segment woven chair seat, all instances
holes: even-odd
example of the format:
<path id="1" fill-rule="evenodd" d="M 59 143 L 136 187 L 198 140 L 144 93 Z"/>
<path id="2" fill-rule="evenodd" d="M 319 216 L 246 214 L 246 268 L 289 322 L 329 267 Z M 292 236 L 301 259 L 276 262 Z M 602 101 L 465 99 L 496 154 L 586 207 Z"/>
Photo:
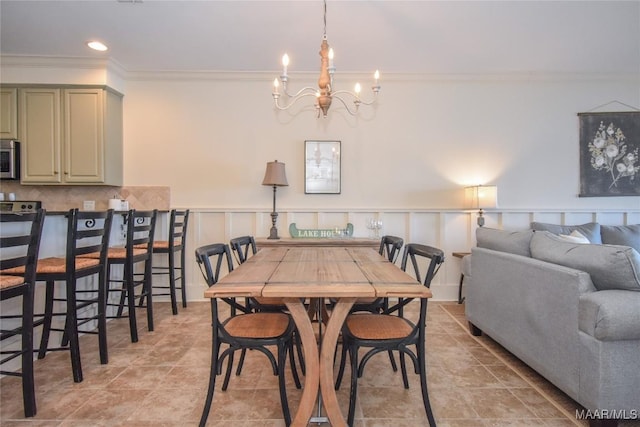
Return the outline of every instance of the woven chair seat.
<path id="1" fill-rule="evenodd" d="M 50 257 L 49 258 L 39 259 L 37 263 L 36 274 L 65 273 L 66 269 L 66 258 Z M 75 262 L 75 271 L 99 265 L 99 260 L 85 257 L 76 257 Z M 3 273 L 8 274 L 15 274 L 19 275 L 24 274 L 24 267 L 17 267 L 9 269 L 3 270 Z"/>
<path id="2" fill-rule="evenodd" d="M 22 285 L 24 282 L 24 278 L 20 276 L 1 274 L 5 272 L 0 272 L 0 289 L 7 289 L 15 286 Z"/>
<path id="3" fill-rule="evenodd" d="M 230 318 L 224 325 L 224 329 L 231 335 L 235 337 L 246 338 L 274 338 L 283 335 L 287 330 L 290 320 L 288 315 L 281 313 L 251 313 Z"/>
<path id="4" fill-rule="evenodd" d="M 399 339 L 409 336 L 414 327 L 405 319 L 397 316 L 374 314 L 354 314 L 348 316 L 346 320 L 346 324 L 351 334 L 360 339 L 366 340 L 369 339 L 381 340 L 390 339 Z"/>
<path id="5" fill-rule="evenodd" d="M 169 248 L 169 241 L 154 241 L 153 245 L 153 249 L 157 249 L 155 250 L 161 249 L 168 250 Z M 140 245 L 135 245 L 134 248 L 144 249 L 148 248 L 146 244 L 138 244 Z M 174 243 L 174 247 L 179 247 L 180 245 L 180 241 L 175 239 Z"/>
<path id="6" fill-rule="evenodd" d="M 109 248 L 108 251 L 107 258 L 114 259 L 126 259 L 126 248 Z M 134 245 L 133 256 L 142 255 L 147 252 L 143 249 L 136 249 Z M 88 258 L 95 259 L 99 258 L 100 254 L 98 253 L 93 253 L 89 254 L 83 255 L 84 258 Z"/>

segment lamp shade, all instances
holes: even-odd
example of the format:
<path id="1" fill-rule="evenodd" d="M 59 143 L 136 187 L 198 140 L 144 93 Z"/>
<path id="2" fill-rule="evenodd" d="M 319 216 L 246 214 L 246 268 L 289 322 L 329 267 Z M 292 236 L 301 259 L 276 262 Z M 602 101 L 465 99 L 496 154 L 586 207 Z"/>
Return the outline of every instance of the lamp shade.
<path id="1" fill-rule="evenodd" d="M 465 188 L 465 208 L 470 209 L 489 209 L 497 207 L 497 186 L 493 185 L 478 185 Z"/>
<path id="2" fill-rule="evenodd" d="M 265 174 L 262 185 L 275 186 L 288 186 L 285 170 L 285 163 L 280 162 L 276 161 L 267 163 Z"/>

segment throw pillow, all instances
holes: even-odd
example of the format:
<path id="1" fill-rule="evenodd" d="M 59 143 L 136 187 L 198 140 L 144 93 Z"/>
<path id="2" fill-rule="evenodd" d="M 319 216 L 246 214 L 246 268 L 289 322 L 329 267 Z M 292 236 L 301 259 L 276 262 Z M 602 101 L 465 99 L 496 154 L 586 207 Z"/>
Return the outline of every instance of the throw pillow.
<path id="1" fill-rule="evenodd" d="M 633 247 L 635 249 L 640 252 L 640 224 L 634 224 L 636 225 L 616 226 L 611 226 L 601 225 L 601 231 L 602 241 L 604 244 L 621 245 Z"/>
<path id="2" fill-rule="evenodd" d="M 511 253 L 523 256 L 531 257 L 530 248 L 530 243 L 533 233 L 531 230 L 521 231 L 509 231 L 484 227 L 478 227 L 476 231 L 477 246 L 484 248 L 498 251 Z"/>
<path id="3" fill-rule="evenodd" d="M 594 222 L 578 225 L 561 225 L 535 222 L 531 222 L 531 228 L 536 231 L 548 231 L 557 235 L 562 234 L 569 235 L 572 231 L 577 230 L 583 235 L 588 238 L 591 243 L 600 244 L 602 243 L 600 227 L 600 224 Z"/>
<path id="4" fill-rule="evenodd" d="M 561 234 L 558 235 L 562 240 L 574 243 L 585 244 L 590 244 L 591 242 L 583 235 L 578 231 L 574 230 L 569 235 Z"/>
<path id="5" fill-rule="evenodd" d="M 567 242 L 550 232 L 543 231 L 534 233 L 531 242 L 531 253 L 532 257 L 540 260 L 557 264 L 584 271 L 590 274 L 593 284 L 598 290 L 613 289 L 622 289 L 640 291 L 640 254 L 631 247 L 614 245 L 580 244 Z"/>

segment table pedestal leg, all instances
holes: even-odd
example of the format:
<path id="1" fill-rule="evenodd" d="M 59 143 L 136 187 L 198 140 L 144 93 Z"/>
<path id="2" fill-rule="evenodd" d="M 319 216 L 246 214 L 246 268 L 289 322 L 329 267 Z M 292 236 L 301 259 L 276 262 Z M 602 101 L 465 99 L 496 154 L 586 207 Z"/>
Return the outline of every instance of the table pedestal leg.
<path id="1" fill-rule="evenodd" d="M 284 300 L 297 327 L 302 342 L 306 367 L 306 373 L 303 392 L 298 410 L 292 422 L 292 426 L 307 426 L 311 417 L 317 400 L 319 388 L 322 394 L 324 406 L 332 427 L 346 427 L 346 422 L 340 410 L 334 386 L 333 370 L 335 350 L 342 325 L 351 308 L 355 302 L 355 298 L 343 298 L 339 299 L 330 316 L 325 333 L 322 338 L 320 356 L 310 319 L 300 299 L 292 298 L 285 298 Z"/>
<path id="2" fill-rule="evenodd" d="M 342 326 L 357 298 L 340 298 L 332 311 L 322 342 L 320 358 L 320 387 L 326 412 L 332 426 L 335 427 L 347 427 L 346 422 L 340 410 L 335 388 L 333 372 L 335 351 Z"/>
<path id="3" fill-rule="evenodd" d="M 313 412 L 317 399 L 319 388 L 319 357 L 317 344 L 311 321 L 303 304 L 299 298 L 285 298 L 284 301 L 297 327 L 298 331 L 303 347 L 306 370 L 303 392 L 299 406 L 291 425 L 293 427 L 300 427 L 307 426 Z"/>

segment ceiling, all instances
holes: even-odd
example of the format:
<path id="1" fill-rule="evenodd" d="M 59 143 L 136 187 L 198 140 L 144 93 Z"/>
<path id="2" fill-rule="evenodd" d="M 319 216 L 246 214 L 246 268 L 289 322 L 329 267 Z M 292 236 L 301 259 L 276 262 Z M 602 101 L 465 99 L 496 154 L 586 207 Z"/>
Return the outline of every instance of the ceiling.
<path id="1" fill-rule="evenodd" d="M 640 1 L 398 1 L 351 1 L 327 0 L 327 37 L 334 50 L 336 71 L 367 72 L 378 69 L 383 73 L 501 73 L 510 72 L 599 73 L 640 73 Z M 46 56 L 72 58 L 109 58 L 127 71 L 275 71 L 280 69 L 280 58 L 286 51 L 291 59 L 288 71 L 316 71 L 319 67 L 318 53 L 323 32 L 323 1 L 174 1 L 148 0 L 62 1 L 0 0 L 0 54 L 6 55 Z M 91 39 L 103 40 L 111 49 L 103 53 L 92 51 L 84 44 Z"/>

